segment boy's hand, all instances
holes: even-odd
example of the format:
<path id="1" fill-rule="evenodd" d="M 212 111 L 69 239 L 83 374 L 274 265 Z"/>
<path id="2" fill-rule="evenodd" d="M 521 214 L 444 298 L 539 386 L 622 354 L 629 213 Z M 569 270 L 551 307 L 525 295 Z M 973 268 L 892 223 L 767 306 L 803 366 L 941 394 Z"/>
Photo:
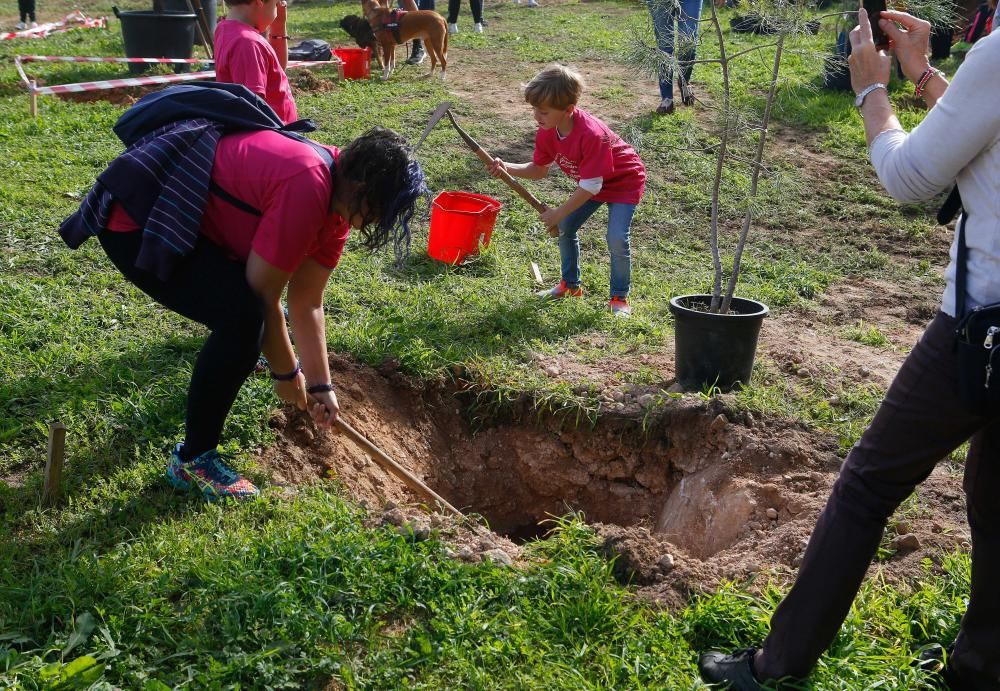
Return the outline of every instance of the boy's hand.
<path id="1" fill-rule="evenodd" d="M 559 226 L 558 225 L 564 217 L 559 208 L 553 209 L 548 207 L 546 210 L 540 213 L 541 222 L 548 228 Z"/>
<path id="2" fill-rule="evenodd" d="M 491 175 L 497 177 L 501 177 L 502 172 L 510 175 L 505 162 L 499 158 L 494 158 L 492 163 L 488 169 Z"/>

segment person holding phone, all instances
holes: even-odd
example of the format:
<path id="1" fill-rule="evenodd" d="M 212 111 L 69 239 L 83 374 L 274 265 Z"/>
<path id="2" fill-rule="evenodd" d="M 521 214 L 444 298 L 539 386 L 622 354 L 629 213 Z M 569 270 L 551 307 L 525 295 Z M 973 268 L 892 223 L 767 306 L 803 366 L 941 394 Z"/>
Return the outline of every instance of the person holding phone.
<path id="1" fill-rule="evenodd" d="M 957 638 L 946 650 L 935 644 L 915 653 L 915 662 L 938 674 L 951 691 L 1000 691 L 1000 501 L 1000 404 L 993 403 L 971 412 L 959 399 L 957 350 L 956 245 L 952 245 L 942 306 L 898 372 L 870 426 L 850 452 L 807 546 L 795 583 L 774 613 L 764 645 L 734 653 L 708 652 L 698 662 L 704 680 L 738 691 L 755 691 L 780 680 L 798 680 L 807 676 L 838 633 L 880 544 L 888 518 L 945 457 L 969 440 L 964 482 L 973 547 L 970 596 Z M 849 34 L 852 47 L 849 65 L 874 169 L 889 194 L 900 201 L 928 200 L 957 183 L 961 196 L 968 253 L 964 299 L 969 308 L 1000 302 L 1000 77 L 1000 36 L 986 36 L 971 49 L 951 84 L 927 60 L 931 24 L 903 12 L 883 11 L 876 18 L 904 73 L 931 109 L 919 126 L 906 134 L 896 117 L 886 89 L 891 69 L 891 56 L 876 47 L 868 12 L 860 11 L 858 26 Z"/>

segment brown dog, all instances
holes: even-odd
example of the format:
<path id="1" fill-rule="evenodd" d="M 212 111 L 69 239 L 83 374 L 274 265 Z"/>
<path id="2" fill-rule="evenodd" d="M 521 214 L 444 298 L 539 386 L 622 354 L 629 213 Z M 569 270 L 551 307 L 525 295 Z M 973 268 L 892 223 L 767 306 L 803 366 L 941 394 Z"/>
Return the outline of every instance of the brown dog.
<path id="1" fill-rule="evenodd" d="M 433 75 L 436 65 L 441 64 L 441 80 L 446 79 L 448 38 L 446 22 L 442 16 L 435 11 L 407 10 L 390 10 L 388 3 L 383 5 L 377 0 L 362 0 L 363 13 L 374 33 L 381 50 L 381 61 L 383 68 L 383 80 L 388 79 L 395 67 L 395 49 L 397 45 L 415 39 L 423 39 L 431 64 L 429 77 Z"/>

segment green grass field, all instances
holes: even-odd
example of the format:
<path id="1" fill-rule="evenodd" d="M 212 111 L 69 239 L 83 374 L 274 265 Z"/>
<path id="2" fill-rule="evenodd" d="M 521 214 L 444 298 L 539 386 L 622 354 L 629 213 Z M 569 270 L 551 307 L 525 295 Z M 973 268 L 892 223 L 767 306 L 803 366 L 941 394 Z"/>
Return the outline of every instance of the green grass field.
<path id="1" fill-rule="evenodd" d="M 531 544 L 525 570 L 454 562 L 439 539 L 413 543 L 387 528 L 364 528 L 359 509 L 332 483 L 283 492 L 270 490 L 253 506 L 209 506 L 171 492 L 161 480 L 166 451 L 181 436 L 186 383 L 204 332 L 152 304 L 124 281 L 93 242 L 71 253 L 54 231 L 121 147 L 110 129 L 124 107 L 43 96 L 34 120 L 10 59 L 14 54 L 121 55 L 118 23 L 106 31 L 75 31 L 39 41 L 0 42 L 0 479 L 0 671 L 0 689 L 324 688 L 697 689 L 696 651 L 759 642 L 781 591 L 735 583 L 672 614 L 637 601 L 614 578 L 583 519 L 567 516 L 547 539 Z M 463 189 L 491 194 L 505 202 L 490 249 L 465 268 L 446 268 L 426 257 L 426 222 L 417 231 L 412 256 L 399 268 L 386 254 L 367 256 L 352 242 L 326 293 L 329 347 L 372 365 L 393 357 L 415 378 L 450 377 L 455 365 L 498 406 L 527 394 L 548 410 L 594 410 L 590 394 L 538 372 L 531 353 L 565 353 L 582 360 L 633 359 L 660 349 L 672 336 L 668 297 L 709 287 L 710 263 L 704 231 L 712 160 L 681 150 L 708 133 L 689 109 L 669 119 L 642 112 L 621 125 L 638 134 L 651 181 L 633 228 L 635 317 L 612 321 L 604 298 L 608 275 L 602 232 L 583 236 L 585 299 L 541 307 L 533 300 L 528 263 L 536 260 L 550 279 L 558 271 L 558 250 L 538 225 L 535 214 L 483 171 L 448 128 L 434 130 L 421 152 L 432 190 Z M 848 96 L 817 92 L 818 53 L 833 41 L 829 33 L 796 39 L 787 61 L 775 128 L 812 141 L 839 166 L 824 177 L 798 167 L 773 148 L 768 159 L 784 184 L 765 186 L 759 223 L 745 259 L 741 294 L 766 301 L 777 314 L 809 306 L 847 276 L 900 280 L 921 276 L 929 293 L 939 293 L 938 271 L 926 262 L 935 236 L 927 207 L 901 207 L 882 194 L 866 162 L 861 124 Z M 969 586 L 969 557 L 955 554 L 906 588 L 871 579 L 809 689 L 916 688 L 923 681 L 909 665 L 919 644 L 954 637 Z M 642 4 L 620 0 L 565 1 L 533 11 L 490 0 L 487 34 L 471 34 L 467 7 L 452 46 L 482 61 L 454 66 L 511 84 L 511 92 L 548 61 L 599 60 L 621 69 L 622 47 L 647 14 Z M 339 145 L 377 123 L 416 137 L 436 103 L 449 98 L 470 133 L 495 151 L 532 141 L 530 114 L 516 119 L 401 68 L 387 84 L 377 79 L 295 94 L 300 112 L 322 125 L 316 138 Z M 834 414 L 818 384 L 789 384 L 760 364 L 752 386 L 729 398 L 732 405 L 802 422 L 850 447 L 872 415 L 882 392 L 865 386 L 840 393 L 852 404 Z M 255 480 L 267 481 L 251 459 L 272 439 L 264 420 L 276 403 L 267 381 L 255 378 L 244 387 L 225 430 L 226 446 Z M 48 422 L 59 419 L 69 427 L 65 500 L 57 509 L 38 509 Z M 295 3 L 290 9 L 289 32 L 347 44 L 336 23 L 356 2 Z M 30 65 L 32 75 L 50 84 L 123 76 L 116 65 Z M 752 106 L 771 60 L 765 51 L 748 63 L 738 96 Z M 588 107 L 626 103 L 644 86 L 638 79 L 596 93 Z M 879 349 L 889 343 L 877 327 L 858 322 L 843 337 Z M 920 121 L 909 85 L 892 91 L 907 126 Z M 569 192 L 569 183 L 553 175 L 535 188 L 549 200 Z M 719 79 L 705 67 L 695 77 L 708 99 L 717 94 Z M 69 4 L 41 4 L 42 20 L 60 16 Z M 0 19 L 13 25 L 14 0 L 1 0 Z M 84 3 L 90 14 L 110 14 L 110 5 Z M 727 220 L 739 218 L 739 203 L 724 209 Z"/>

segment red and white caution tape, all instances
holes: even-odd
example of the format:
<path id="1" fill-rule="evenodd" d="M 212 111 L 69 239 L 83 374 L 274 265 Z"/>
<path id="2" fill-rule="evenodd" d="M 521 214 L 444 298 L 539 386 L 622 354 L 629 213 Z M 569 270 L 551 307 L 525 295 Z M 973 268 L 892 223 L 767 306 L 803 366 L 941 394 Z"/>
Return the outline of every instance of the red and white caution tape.
<path id="1" fill-rule="evenodd" d="M 85 92 L 136 86 L 142 86 L 172 83 L 214 78 L 216 74 L 215 70 L 178 74 L 156 75 L 37 87 L 24 71 L 21 62 L 59 61 L 64 62 L 140 62 L 144 63 L 183 64 L 210 62 L 212 60 L 153 58 L 97 58 L 54 56 L 16 56 L 14 62 L 21 77 L 30 92 L 35 95 Z M 339 78 L 343 78 L 343 61 L 335 56 L 328 61 L 293 61 L 288 63 L 286 69 L 325 66 L 337 66 Z"/>
<path id="2" fill-rule="evenodd" d="M 22 63 L 29 62 L 63 62 L 86 63 L 120 63 L 183 64 L 214 63 L 213 59 L 207 58 L 160 58 L 138 57 L 91 57 L 57 56 L 26 55 L 22 56 L 16 56 L 16 60 Z"/>
<path id="3" fill-rule="evenodd" d="M 69 14 L 62 20 L 43 24 L 36 27 L 14 32 L 0 32 L 0 40 L 24 38 L 44 38 L 52 34 L 64 32 L 77 28 L 107 28 L 107 19 L 103 17 L 93 18 L 88 17 L 78 9 Z"/>

